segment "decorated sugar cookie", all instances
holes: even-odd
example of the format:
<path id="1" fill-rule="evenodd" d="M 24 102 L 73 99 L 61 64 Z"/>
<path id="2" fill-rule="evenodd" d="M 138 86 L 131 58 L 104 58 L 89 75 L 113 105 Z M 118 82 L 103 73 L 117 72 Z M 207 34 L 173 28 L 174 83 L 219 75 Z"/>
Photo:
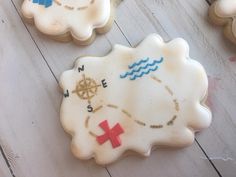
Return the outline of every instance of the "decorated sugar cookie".
<path id="1" fill-rule="evenodd" d="M 225 26 L 224 32 L 227 37 L 233 42 L 236 44 L 236 1 L 234 0 L 218 0 L 211 6 L 209 11 L 209 15 L 212 21 L 216 24 Z"/>
<path id="2" fill-rule="evenodd" d="M 203 129 L 209 126 L 211 121 L 211 111 L 203 104 L 206 98 L 208 85 L 207 76 L 202 66 L 196 61 L 189 58 L 189 48 L 187 43 L 182 39 L 176 39 L 168 43 L 163 42 L 162 38 L 153 33 L 135 48 L 130 48 L 116 44 L 111 53 L 103 57 L 82 57 L 77 60 L 73 69 L 64 72 L 60 79 L 60 85 L 63 90 L 64 96 L 61 108 L 61 122 L 64 128 L 72 137 L 72 150 L 75 156 L 81 159 L 87 159 L 94 158 L 98 164 L 108 164 L 115 161 L 128 151 L 133 151 L 145 156 L 149 156 L 153 146 L 160 146 L 181 147 L 189 145 L 194 141 L 194 133 Z"/>
<path id="3" fill-rule="evenodd" d="M 108 31 L 112 25 L 113 19 L 113 7 L 114 3 L 121 0 L 24 0 L 22 7 L 22 12 L 24 17 L 30 21 L 34 21 L 35 25 L 39 31 L 56 39 L 62 41 L 68 41 L 74 39 L 77 43 L 82 44 L 88 44 L 93 41 L 93 40 L 97 31 L 99 33 L 104 33 Z"/>

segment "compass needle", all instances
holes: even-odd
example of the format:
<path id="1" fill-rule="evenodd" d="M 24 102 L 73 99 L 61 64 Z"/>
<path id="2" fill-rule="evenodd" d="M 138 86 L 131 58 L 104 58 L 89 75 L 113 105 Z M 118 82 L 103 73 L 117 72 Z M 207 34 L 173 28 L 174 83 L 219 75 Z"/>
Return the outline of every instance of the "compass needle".
<path id="1" fill-rule="evenodd" d="M 96 81 L 91 78 L 87 77 L 83 74 L 82 78 L 83 79 L 78 82 L 77 81 L 76 89 L 71 93 L 75 93 L 79 96 L 78 97 L 84 100 L 86 100 L 90 101 L 90 99 L 92 99 L 96 94 L 97 96 L 98 87 L 102 86 L 98 84 L 97 85 Z"/>

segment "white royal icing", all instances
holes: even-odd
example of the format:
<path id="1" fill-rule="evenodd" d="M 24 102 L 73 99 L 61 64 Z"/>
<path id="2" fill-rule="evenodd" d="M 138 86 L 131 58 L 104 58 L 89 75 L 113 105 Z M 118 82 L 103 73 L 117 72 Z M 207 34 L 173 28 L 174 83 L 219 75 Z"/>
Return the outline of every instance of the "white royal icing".
<path id="1" fill-rule="evenodd" d="M 216 15 L 223 18 L 232 18 L 233 22 L 232 31 L 235 37 L 236 37 L 236 0 L 219 0 L 216 2 L 215 11 Z"/>
<path id="2" fill-rule="evenodd" d="M 202 103 L 205 98 L 207 93 L 208 83 L 207 76 L 202 66 L 196 61 L 189 58 L 189 48 L 187 43 L 182 39 L 175 39 L 168 43 L 163 42 L 162 38 L 156 34 L 152 34 L 135 48 L 130 48 L 119 45 L 115 45 L 111 53 L 103 57 L 82 57 L 77 60 L 74 68 L 63 73 L 60 79 L 60 84 L 64 92 L 64 98 L 61 107 L 61 122 L 66 131 L 72 135 L 72 151 L 79 159 L 87 159 L 94 158 L 100 164 L 106 164 L 116 161 L 125 151 L 132 150 L 146 156 L 150 155 L 151 147 L 155 145 L 176 146 L 185 146 L 191 144 L 194 140 L 194 132 L 201 130 L 209 126 L 211 121 L 211 111 Z M 99 124 L 108 124 L 109 128 L 104 130 Z M 103 141 L 105 137 L 99 137 L 105 134 L 110 136 Z"/>
<path id="3" fill-rule="evenodd" d="M 68 32 L 71 32 L 72 36 L 76 38 L 77 40 L 82 41 L 88 40 L 92 35 L 94 29 L 99 28 L 105 27 L 107 24 L 111 15 L 111 4 L 110 0 L 53 0 L 51 7 L 46 7 L 37 3 L 33 3 L 33 0 L 24 0 L 22 7 L 22 12 L 25 17 L 30 19 L 33 18 L 36 26 L 40 31 L 46 34 L 55 36 L 62 35 Z"/>

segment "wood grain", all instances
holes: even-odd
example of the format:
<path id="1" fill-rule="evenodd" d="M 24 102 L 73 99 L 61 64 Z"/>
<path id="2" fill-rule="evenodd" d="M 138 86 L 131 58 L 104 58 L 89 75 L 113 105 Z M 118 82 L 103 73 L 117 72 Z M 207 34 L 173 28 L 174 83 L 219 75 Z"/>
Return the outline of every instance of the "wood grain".
<path id="1" fill-rule="evenodd" d="M 221 29 L 210 24 L 207 19 L 208 2 L 204 0 L 154 0 L 127 0 L 122 2 L 117 10 L 117 20 L 109 34 L 99 36 L 92 45 L 85 47 L 79 47 L 71 43 L 59 43 L 48 39 L 37 31 L 33 26 L 22 23 L 19 14 L 22 0 L 2 1 L 0 8 L 0 97 L 0 142 L 16 177 L 42 177 L 105 176 L 119 177 L 124 176 L 202 176 L 206 177 L 219 176 L 235 177 L 236 172 L 235 163 L 236 155 L 236 112 L 235 108 L 236 102 L 236 63 L 229 59 L 236 56 L 236 48 L 223 37 Z M 176 37 L 183 37 L 190 43 L 190 56 L 201 62 L 205 67 L 209 75 L 210 86 L 208 103 L 213 112 L 213 122 L 210 128 L 197 135 L 197 141 L 190 147 L 183 149 L 159 149 L 153 152 L 151 157 L 146 159 L 134 156 L 124 158 L 118 162 L 105 168 L 95 165 L 93 161 L 83 162 L 75 159 L 71 154 L 69 147 L 70 137 L 65 134 L 59 122 L 59 113 L 61 98 L 57 82 L 62 72 L 72 67 L 76 57 L 87 55 L 93 55 L 100 56 L 104 55 L 117 43 L 134 46 L 140 42 L 147 35 L 154 32 L 159 33 L 166 41 Z M 2 171 L 8 175 L 9 170 L 0 157 L 0 177 Z"/>
<path id="2" fill-rule="evenodd" d="M 71 46 L 69 43 L 69 48 L 65 48 L 64 43 L 63 45 L 50 41 L 45 40 L 43 36 L 42 36 L 36 32 L 34 27 L 27 25 L 35 41 L 40 48 L 48 63 L 50 67 L 55 74 L 58 79 L 59 75 L 65 70 L 72 67 L 71 63 L 72 63 L 77 56 L 86 55 L 86 53 L 90 55 L 98 52 L 99 53 L 94 55 L 104 55 L 111 49 L 112 45 L 116 43 L 120 43 L 129 46 L 130 44 L 130 40 L 127 41 L 126 36 L 124 36 L 123 31 L 120 31 L 120 27 L 116 23 L 111 31 L 111 32 L 104 36 L 100 36 L 95 43 L 88 47 L 82 49 L 75 46 Z M 200 170 L 208 177 L 210 173 L 213 177 L 217 175 L 212 167 L 209 162 L 205 159 L 205 164 L 201 163 L 198 170 L 202 169 Z M 204 157 L 203 153 L 199 151 L 196 144 L 194 144 L 195 148 L 191 149 L 191 153 L 195 154 L 199 157 Z M 167 158 L 167 162 L 170 164 L 174 162 L 176 165 L 179 161 L 183 161 L 183 165 L 185 160 L 186 159 L 182 159 L 173 157 L 171 158 L 173 159 Z M 127 16 L 119 14 L 119 12 L 126 14 L 121 10 L 122 6 L 118 8 L 118 13 L 117 18 L 119 18 L 118 15 L 125 18 Z M 127 167 L 117 165 L 117 168 L 122 172 L 128 172 L 124 169 Z M 129 167 L 132 167 L 132 157 L 127 157 L 129 158 L 125 158 L 127 163 L 131 162 Z M 184 168 L 183 173 L 189 174 L 187 173 L 191 171 L 183 166 L 178 166 Z M 158 166 L 152 170 L 162 171 L 162 166 Z M 157 159 L 152 159 L 148 159 L 149 163 L 156 163 Z M 193 161 L 195 163 L 202 161 L 200 158 Z M 145 37 L 143 32 L 138 34 Z M 138 166 L 136 166 L 136 170 L 140 171 L 139 170 Z M 113 169 L 108 168 L 112 173 Z M 133 3 L 129 7 L 133 8 Z M 161 173 L 165 176 L 165 171 Z M 21 6 L 17 3 L 17 7 Z M 126 24 L 131 23 L 129 22 L 125 22 Z M 116 177 L 116 174 L 111 175 Z M 129 36 L 131 37 L 134 35 L 132 34 Z M 56 69 L 55 66 L 59 66 Z M 173 168 L 173 174 L 175 171 Z M 139 42 L 141 41 L 137 41 L 136 44 Z M 102 49 L 99 48 L 102 46 Z M 113 165 L 116 166 L 116 164 Z M 59 51 L 58 49 L 59 46 Z M 54 52 L 57 51 L 59 52 Z M 126 175 L 128 174 L 123 174 Z"/>
<path id="3" fill-rule="evenodd" d="M 12 176 L 8 168 L 2 155 L 0 155 L 0 176 L 3 177 L 12 177 Z"/>
<path id="4" fill-rule="evenodd" d="M 207 153 L 221 174 L 227 176 L 234 176 L 236 172 L 235 169 L 236 142 L 232 140 L 236 138 L 235 120 L 236 110 L 232 108 L 236 106 L 235 87 L 236 89 L 235 75 L 235 63 L 231 62 L 229 58 L 235 57 L 235 47 L 221 36 L 221 29 L 215 27 L 208 23 L 207 16 L 208 4 L 204 1 L 195 0 L 190 2 L 186 0 L 172 1 L 131 1 L 126 2 L 126 8 L 123 12 L 119 12 L 117 19 L 118 23 L 123 32 L 131 42 L 131 44 L 134 44 L 146 35 L 154 31 L 160 31 L 159 33 L 167 40 L 177 37 L 183 37 L 189 42 L 191 51 L 190 52 L 191 56 L 202 63 L 205 67 L 208 73 L 210 82 L 209 97 L 208 103 L 213 111 L 213 122 L 211 127 L 196 137 L 199 142 L 201 146 Z M 128 26 L 125 25 L 128 21 L 133 23 Z M 140 17 L 135 20 L 130 20 L 137 16 Z M 122 19 L 122 14 L 125 14 Z M 229 158 L 230 160 L 224 161 Z"/>
<path id="5" fill-rule="evenodd" d="M 90 177 L 95 176 L 109 176 L 105 169 L 96 165 L 92 161 L 82 162 L 74 158 L 69 150 L 70 142 L 60 125 L 59 118 L 59 111 L 61 99 L 61 95 L 58 89 L 57 82 L 48 68 L 46 63 L 31 38 L 21 21 L 12 4 L 11 1 L 2 1 L 0 8 L 0 16 L 4 22 L 1 26 L 0 30 L 0 81 L 1 85 L 0 90 L 0 134 L 1 144 L 11 165 L 13 170 L 17 177 L 71 177 L 86 176 Z"/>
<path id="6" fill-rule="evenodd" d="M 123 159 L 115 164 L 108 166 L 111 175 L 117 177 L 124 177 L 122 176 L 131 177 L 141 177 L 145 176 L 152 177 L 162 176 L 169 177 L 185 177 L 194 176 L 198 177 L 202 176 L 211 177 L 217 177 L 218 175 L 204 155 L 196 144 L 192 145 L 192 146 L 185 149 L 158 149 L 152 153 L 150 157 L 146 159 L 138 156 L 134 156 Z"/>

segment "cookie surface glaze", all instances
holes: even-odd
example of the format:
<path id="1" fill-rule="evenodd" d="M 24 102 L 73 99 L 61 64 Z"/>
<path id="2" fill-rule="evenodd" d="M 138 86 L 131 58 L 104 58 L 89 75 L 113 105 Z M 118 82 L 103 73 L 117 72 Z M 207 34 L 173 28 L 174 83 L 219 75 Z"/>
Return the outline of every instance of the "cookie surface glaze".
<path id="1" fill-rule="evenodd" d="M 166 43 L 156 34 L 152 34 L 145 39 L 135 48 L 130 48 L 119 45 L 115 45 L 112 51 L 107 55 L 103 57 L 82 57 L 77 60 L 73 69 L 64 72 L 60 79 L 60 85 L 64 92 L 64 96 L 61 108 L 61 122 L 64 128 L 72 137 L 71 149 L 75 156 L 81 159 L 86 159 L 95 158 L 96 162 L 103 165 L 111 163 L 115 161 L 128 151 L 133 151 L 145 156 L 149 156 L 153 146 L 183 147 L 192 144 L 194 140 L 194 133 L 208 127 L 211 122 L 211 113 L 204 103 L 207 93 L 208 83 L 207 76 L 204 69 L 201 64 L 189 57 L 189 47 L 185 40 L 179 38 Z"/>
<path id="2" fill-rule="evenodd" d="M 39 31 L 56 39 L 62 41 L 67 41 L 74 40 L 80 44 L 89 44 L 94 40 L 96 32 L 99 33 L 103 33 L 107 32 L 110 28 L 112 24 L 114 19 L 113 10 L 113 0 L 24 0 L 22 7 L 22 12 L 24 17 L 29 21 L 33 22 Z"/>

